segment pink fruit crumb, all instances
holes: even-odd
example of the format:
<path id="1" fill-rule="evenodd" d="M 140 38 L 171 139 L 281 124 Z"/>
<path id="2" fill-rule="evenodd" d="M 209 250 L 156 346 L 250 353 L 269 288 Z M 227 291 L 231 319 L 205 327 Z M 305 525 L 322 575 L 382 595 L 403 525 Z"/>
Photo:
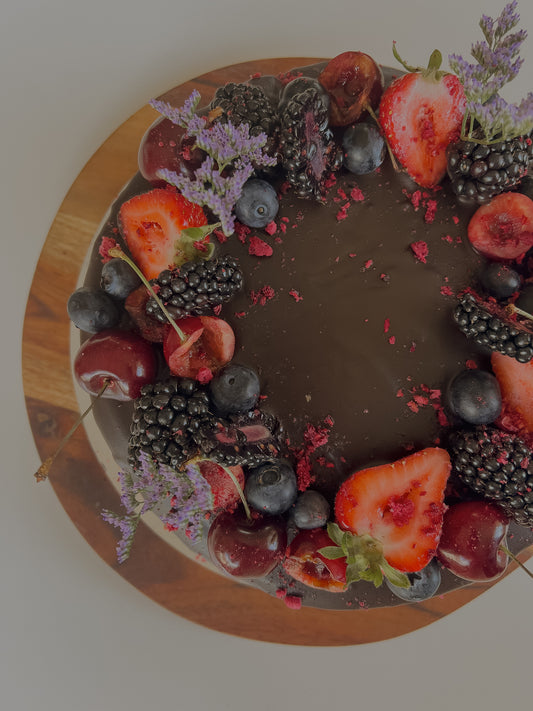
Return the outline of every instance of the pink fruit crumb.
<path id="1" fill-rule="evenodd" d="M 351 199 L 355 201 L 356 202 L 361 202 L 365 200 L 365 197 L 362 191 L 356 186 L 351 190 L 350 195 Z"/>
<path id="2" fill-rule="evenodd" d="M 427 257 L 429 253 L 429 249 L 427 243 L 424 241 L 417 241 L 412 243 L 411 243 L 410 247 L 417 261 L 418 261 L 426 265 L 427 261 Z"/>
<path id="3" fill-rule="evenodd" d="M 291 296 L 296 300 L 294 301 L 298 302 L 304 299 L 303 298 L 297 290 L 295 290 L 293 289 L 289 291 L 290 296 Z"/>
<path id="4" fill-rule="evenodd" d="M 289 609 L 294 610 L 300 610 L 302 606 L 302 601 L 300 597 L 293 595 L 286 595 L 284 599 L 285 604 Z"/>
<path id="5" fill-rule="evenodd" d="M 249 242 L 249 254 L 253 256 L 262 257 L 268 257 L 272 255 L 273 251 L 272 247 L 258 237 L 256 236 L 251 236 Z"/>

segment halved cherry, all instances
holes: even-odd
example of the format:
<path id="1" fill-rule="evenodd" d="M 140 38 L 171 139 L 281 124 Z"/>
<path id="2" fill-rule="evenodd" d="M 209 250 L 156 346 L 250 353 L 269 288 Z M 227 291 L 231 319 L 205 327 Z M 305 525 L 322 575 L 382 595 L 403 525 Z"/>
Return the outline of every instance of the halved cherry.
<path id="1" fill-rule="evenodd" d="M 322 589 L 332 592 L 342 592 L 346 590 L 346 558 L 328 560 L 319 553 L 319 549 L 333 545 L 331 540 L 325 529 L 319 528 L 318 529 L 304 530 L 298 533 L 287 549 L 283 566 L 286 572 L 297 580 L 310 587 Z"/>
<path id="2" fill-rule="evenodd" d="M 171 328 L 166 335 L 163 346 L 164 355 L 172 374 L 181 377 L 197 378 L 199 372 L 206 369 L 214 373 L 231 360 L 233 356 L 235 345 L 235 338 L 231 326 L 223 320 L 215 317 L 207 316 L 181 318 L 176 322 L 180 329 L 186 337 L 186 341 L 181 341 L 175 329 Z"/>
<path id="3" fill-rule="evenodd" d="M 503 261 L 511 261 L 519 258 L 527 252 L 533 245 L 533 201 L 525 195 L 520 193 L 502 193 L 491 200 L 491 202 L 478 208 L 471 219 L 468 228 L 468 237 L 474 249 L 488 258 Z"/>

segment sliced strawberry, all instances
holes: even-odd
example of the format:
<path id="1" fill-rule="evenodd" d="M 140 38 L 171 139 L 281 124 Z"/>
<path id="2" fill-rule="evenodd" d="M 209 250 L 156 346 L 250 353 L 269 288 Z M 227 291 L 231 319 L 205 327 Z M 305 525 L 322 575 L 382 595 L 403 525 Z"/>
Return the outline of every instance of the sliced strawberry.
<path id="1" fill-rule="evenodd" d="M 451 467 L 449 455 L 443 448 L 429 448 L 392 463 L 374 467 L 356 472 L 342 484 L 336 497 L 335 508 L 336 517 L 341 529 L 352 531 L 358 535 L 370 535 L 382 545 L 384 558 L 394 568 L 405 573 L 420 571 L 435 555 L 441 533 L 444 510 L 444 493 Z"/>
<path id="2" fill-rule="evenodd" d="M 533 245 L 533 201 L 525 195 L 520 193 L 502 193 L 492 199 L 491 202 L 478 208 L 471 219 L 468 226 L 468 237 L 474 249 L 488 258 L 499 260 L 515 260 L 521 258 Z"/>
<path id="3" fill-rule="evenodd" d="M 343 592 L 346 588 L 346 570 L 347 566 L 345 558 L 330 560 L 318 553 L 319 549 L 327 547 L 333 544 L 325 529 L 320 529 L 303 530 L 297 534 L 287 549 L 286 556 L 283 562 L 283 566 L 286 572 L 294 578 L 308 586 L 327 590 L 331 592 Z"/>
<path id="4" fill-rule="evenodd" d="M 123 204 L 119 213 L 118 220 L 120 229 L 133 258 L 147 279 L 154 279 L 164 270 L 184 262 L 179 246 L 179 242 L 182 230 L 191 227 L 201 227 L 208 223 L 201 207 L 187 200 L 177 191 L 170 188 L 164 189 L 155 189 L 132 198 Z"/>
<path id="5" fill-rule="evenodd" d="M 211 460 L 205 460 L 198 463 L 201 474 L 211 487 L 213 498 L 213 510 L 217 511 L 222 510 L 234 511 L 240 499 L 240 495 L 232 479 L 222 466 Z M 242 490 L 245 484 L 244 473 L 241 466 L 234 466 L 228 468 L 234 475 Z"/>
<path id="6" fill-rule="evenodd" d="M 495 352 L 491 355 L 491 363 L 493 371 L 499 383 L 502 395 L 503 404 L 502 411 L 497 424 L 507 431 L 517 433 L 531 445 L 533 444 L 533 361 L 526 363 L 520 363 L 515 358 Z"/>
<path id="7" fill-rule="evenodd" d="M 142 337 L 151 342 L 156 343 L 162 343 L 169 328 L 169 324 L 165 324 L 149 317 L 146 313 L 146 304 L 151 295 L 143 284 L 128 295 L 124 305 L 126 310 L 129 314 L 137 327 Z"/>
<path id="8" fill-rule="evenodd" d="M 459 138 L 466 102 L 463 87 L 456 76 L 439 71 L 440 62 L 433 60 L 434 54 L 426 71 L 413 71 L 398 78 L 384 91 L 379 110 L 380 124 L 393 152 L 412 178 L 421 186 L 429 188 L 435 187 L 445 175 L 447 167 L 446 150 L 448 146 Z"/>
<path id="9" fill-rule="evenodd" d="M 223 320 L 215 317 L 208 316 L 188 317 L 177 321 L 177 325 L 188 338 L 183 344 L 174 328 L 169 329 L 164 341 L 163 348 L 165 358 L 173 375 L 183 377 L 196 378 L 200 372 L 206 369 L 214 373 L 231 360 L 233 356 L 235 344 L 235 338 L 231 326 Z"/>

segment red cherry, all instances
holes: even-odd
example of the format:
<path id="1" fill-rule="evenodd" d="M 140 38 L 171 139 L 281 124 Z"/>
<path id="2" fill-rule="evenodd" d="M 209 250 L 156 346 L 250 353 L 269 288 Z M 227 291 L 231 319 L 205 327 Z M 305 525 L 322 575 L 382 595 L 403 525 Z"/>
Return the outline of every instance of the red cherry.
<path id="1" fill-rule="evenodd" d="M 286 548 L 287 540 L 286 526 L 283 520 L 277 517 L 261 516 L 248 519 L 242 511 L 234 513 L 223 512 L 215 518 L 208 533 L 208 548 L 210 556 L 214 563 L 234 577 L 247 578 L 255 578 L 267 576 L 280 561 Z"/>
<path id="2" fill-rule="evenodd" d="M 439 562 L 460 578 L 472 581 L 488 581 L 500 577 L 507 567 L 508 557 L 501 547 L 505 545 L 505 538 L 508 530 L 509 520 L 498 505 L 484 501 L 469 501 L 453 504 L 444 515 L 443 529 L 437 553 Z"/>
<path id="3" fill-rule="evenodd" d="M 288 547 L 283 565 L 287 573 L 297 580 L 311 587 L 327 590 L 331 592 L 342 592 L 346 590 L 346 558 L 342 558 L 331 560 L 324 557 L 319 553 L 319 549 L 334 545 L 325 529 L 319 528 L 299 532 Z"/>
<path id="4" fill-rule="evenodd" d="M 142 139 L 139 147 L 138 158 L 139 169 L 144 178 L 157 187 L 165 186 L 166 182 L 157 176 L 157 171 L 163 168 L 176 172 L 180 172 L 181 160 L 179 153 L 179 147 L 185 130 L 165 118 L 160 118 L 149 127 Z"/>
<path id="5" fill-rule="evenodd" d="M 80 386 L 92 395 L 97 395 L 106 382 L 110 383 L 101 397 L 124 401 L 135 399 L 140 395 L 141 388 L 146 384 L 151 383 L 155 380 L 157 371 L 157 360 L 152 346 L 139 336 L 132 332 L 115 329 L 108 329 L 95 334 L 81 345 L 74 362 L 74 374 Z"/>
<path id="6" fill-rule="evenodd" d="M 201 370 L 206 369 L 214 373 L 231 360 L 233 356 L 235 344 L 235 339 L 233 331 L 228 323 L 221 319 L 209 316 L 180 318 L 176 323 L 187 338 L 183 344 L 174 328 L 169 328 L 163 344 L 164 355 L 172 374 L 182 377 L 196 378 Z"/>
<path id="7" fill-rule="evenodd" d="M 381 69 L 370 56 L 362 52 L 344 52 L 328 62 L 318 78 L 321 85 L 328 91 L 331 100 L 330 107 L 330 125 L 335 126 L 346 126 L 358 120 L 363 113 L 370 107 L 374 109 L 378 106 L 383 90 L 384 79 Z"/>

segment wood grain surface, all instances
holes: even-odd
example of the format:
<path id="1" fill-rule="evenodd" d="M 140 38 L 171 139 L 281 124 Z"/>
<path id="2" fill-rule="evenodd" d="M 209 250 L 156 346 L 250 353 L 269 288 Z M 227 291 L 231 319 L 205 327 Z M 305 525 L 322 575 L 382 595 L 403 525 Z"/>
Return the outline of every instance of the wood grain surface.
<path id="1" fill-rule="evenodd" d="M 52 485 L 65 510 L 86 540 L 104 560 L 135 587 L 172 612 L 211 629 L 256 640 L 289 644 L 322 646 L 349 645 L 381 641 L 416 630 L 454 611 L 486 590 L 489 585 L 473 585 L 424 603 L 388 608 L 352 611 L 325 611 L 307 608 L 293 612 L 277 599 L 209 571 L 185 557 L 158 537 L 149 527 L 141 524 L 138 530 L 134 555 L 123 565 L 116 564 L 116 531 L 100 518 L 102 507 L 118 510 L 120 501 L 117 492 L 95 457 L 84 430 L 80 428 L 56 462 L 48 485 Z M 80 269 L 92 239 L 113 199 L 137 170 L 137 149 L 144 132 L 158 115 L 151 107 L 145 106 L 118 128 L 92 157 L 72 185 L 57 214 L 44 245 L 33 280 L 26 311 L 23 336 L 23 377 L 28 414 L 39 454 L 44 459 L 52 453 L 79 413 L 71 376 L 69 330 L 66 304 L 69 294 L 75 289 Z M 229 81 L 243 81 L 256 72 L 274 74 L 318 61 L 313 58 L 285 58 L 246 62 L 210 72 L 173 89 L 161 97 L 179 106 L 195 87 L 207 102 L 217 87 Z M 531 551 L 524 551 L 520 557 L 525 560 Z"/>

